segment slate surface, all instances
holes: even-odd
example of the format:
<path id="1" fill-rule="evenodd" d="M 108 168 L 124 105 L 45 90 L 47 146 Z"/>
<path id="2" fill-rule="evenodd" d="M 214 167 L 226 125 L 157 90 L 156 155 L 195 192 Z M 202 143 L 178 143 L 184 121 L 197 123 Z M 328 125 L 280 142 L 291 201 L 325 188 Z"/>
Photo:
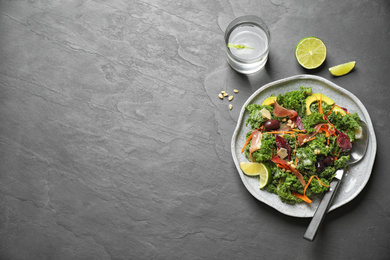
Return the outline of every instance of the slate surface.
<path id="1" fill-rule="evenodd" d="M 386 1 L 251 1 L 120 1 L 21 1 L 0 1 L 0 259 L 288 259 L 292 257 L 299 259 L 386 259 L 390 254 L 390 177 L 388 168 L 390 73 L 390 2 Z M 351 202 L 329 214 L 315 241 L 311 243 L 302 238 L 310 219 L 302 219 L 286 216 L 258 201 L 245 189 L 234 166 L 230 150 L 230 142 L 241 106 L 252 93 L 264 84 L 298 74 L 311 74 L 321 76 L 354 93 L 364 104 L 371 116 L 378 141 L 378 151 L 371 179 L 361 194 Z M 232 71 L 224 59 L 223 32 L 232 19 L 243 14 L 258 14 L 268 23 L 272 36 L 269 62 L 264 70 L 253 76 L 243 76 Z M 326 63 L 316 71 L 306 71 L 297 64 L 293 54 L 296 43 L 306 36 L 317 36 L 325 41 L 328 51 Z M 353 60 L 357 60 L 357 66 L 351 74 L 338 78 L 332 77 L 326 68 Z M 228 110 L 228 100 L 221 101 L 217 95 L 222 90 L 232 93 L 233 89 L 239 89 L 232 102 L 233 110 Z"/>

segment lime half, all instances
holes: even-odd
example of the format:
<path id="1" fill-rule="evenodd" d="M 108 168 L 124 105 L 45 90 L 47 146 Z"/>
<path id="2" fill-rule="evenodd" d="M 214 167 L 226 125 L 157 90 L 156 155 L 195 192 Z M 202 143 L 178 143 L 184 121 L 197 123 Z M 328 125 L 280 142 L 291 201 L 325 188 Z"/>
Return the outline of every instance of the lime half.
<path id="1" fill-rule="evenodd" d="M 313 69 L 317 68 L 325 61 L 326 57 L 326 47 L 322 40 L 318 38 L 314 37 L 306 37 L 299 41 L 295 49 L 295 56 L 299 64 L 303 67 L 307 69 Z"/>
<path id="2" fill-rule="evenodd" d="M 346 63 L 329 68 L 329 72 L 334 76 L 342 76 L 347 74 L 355 67 L 356 63 L 356 61 L 353 61 Z"/>
<path id="3" fill-rule="evenodd" d="M 271 178 L 271 174 L 270 170 L 268 166 L 262 163 L 246 162 L 240 162 L 240 167 L 244 174 L 245 174 L 252 177 L 257 176 L 259 176 L 260 180 L 260 184 L 259 189 L 264 188 L 269 182 Z"/>

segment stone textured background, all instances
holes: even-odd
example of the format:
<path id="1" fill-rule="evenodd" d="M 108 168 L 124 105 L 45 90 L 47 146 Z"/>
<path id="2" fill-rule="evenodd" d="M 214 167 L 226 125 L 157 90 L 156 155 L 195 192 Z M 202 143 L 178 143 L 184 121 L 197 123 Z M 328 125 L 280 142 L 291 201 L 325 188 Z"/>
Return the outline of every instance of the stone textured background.
<path id="1" fill-rule="evenodd" d="M 390 3 L 386 1 L 269 1 L 194 1 L 152 1 L 98 0 L 50 1 L 0 1 L 0 259 L 291 259 L 386 259 L 390 254 L 390 208 L 388 154 L 389 135 Z M 230 141 L 242 105 L 253 92 L 266 83 L 293 75 L 308 73 L 325 77 L 355 94 L 364 104 L 372 117 L 378 141 L 378 152 L 371 179 L 361 194 L 351 202 L 328 215 L 324 225 L 315 241 L 311 243 L 301 238 L 310 220 L 285 216 L 253 198 L 240 180 L 230 155 Z M 244 14 L 260 15 L 269 26 L 272 36 L 270 58 L 265 70 L 248 77 L 237 74 L 226 64 L 223 42 L 224 31 L 231 19 Z M 317 36 L 325 42 L 329 53 L 324 66 L 314 71 L 306 71 L 297 64 L 294 55 L 295 45 L 302 37 Z M 357 60 L 357 66 L 350 75 L 334 79 L 326 68 L 352 60 Z M 230 92 L 235 88 L 240 90 L 231 103 L 234 110 L 229 111 L 227 102 L 217 99 L 221 89 Z"/>

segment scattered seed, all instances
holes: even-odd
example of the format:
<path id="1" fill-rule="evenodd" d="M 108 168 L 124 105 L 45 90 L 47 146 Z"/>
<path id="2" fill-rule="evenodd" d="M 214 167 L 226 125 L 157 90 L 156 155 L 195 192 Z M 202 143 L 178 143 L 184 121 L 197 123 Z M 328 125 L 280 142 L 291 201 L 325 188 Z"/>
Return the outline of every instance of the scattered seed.
<path id="1" fill-rule="evenodd" d="M 233 100 L 234 96 L 232 95 L 228 96 L 230 95 L 224 90 L 222 90 L 218 95 L 218 97 L 222 100 L 225 98 L 223 97 L 228 97 L 228 100 L 231 101 Z M 232 104 L 229 104 L 229 109 L 232 110 L 233 106 Z M 236 89 L 234 89 L 233 91 L 234 93 L 238 93 L 240 92 Z"/>
<path id="2" fill-rule="evenodd" d="M 284 118 L 283 117 L 282 122 L 286 122 L 287 120 L 288 119 Z"/>

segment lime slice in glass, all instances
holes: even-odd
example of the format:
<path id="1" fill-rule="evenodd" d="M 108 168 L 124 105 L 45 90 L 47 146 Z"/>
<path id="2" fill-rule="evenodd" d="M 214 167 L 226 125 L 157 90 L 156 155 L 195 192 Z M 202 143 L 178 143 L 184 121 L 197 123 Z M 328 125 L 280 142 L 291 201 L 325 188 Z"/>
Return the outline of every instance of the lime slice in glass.
<path id="1" fill-rule="evenodd" d="M 334 76 L 342 76 L 348 74 L 355 66 L 356 65 L 356 61 L 352 61 L 347 63 L 342 64 L 329 68 L 329 72 Z"/>
<path id="2" fill-rule="evenodd" d="M 326 47 L 322 40 L 318 38 L 314 37 L 306 37 L 299 41 L 295 49 L 295 56 L 299 64 L 303 67 L 307 69 L 314 69 L 319 67 L 325 61 L 326 57 Z"/>
<path id="3" fill-rule="evenodd" d="M 245 174 L 252 177 L 257 176 L 259 176 L 260 180 L 260 184 L 259 188 L 261 189 L 265 187 L 269 182 L 271 178 L 271 172 L 268 166 L 262 163 L 246 162 L 240 162 L 240 167 L 244 174 Z"/>

